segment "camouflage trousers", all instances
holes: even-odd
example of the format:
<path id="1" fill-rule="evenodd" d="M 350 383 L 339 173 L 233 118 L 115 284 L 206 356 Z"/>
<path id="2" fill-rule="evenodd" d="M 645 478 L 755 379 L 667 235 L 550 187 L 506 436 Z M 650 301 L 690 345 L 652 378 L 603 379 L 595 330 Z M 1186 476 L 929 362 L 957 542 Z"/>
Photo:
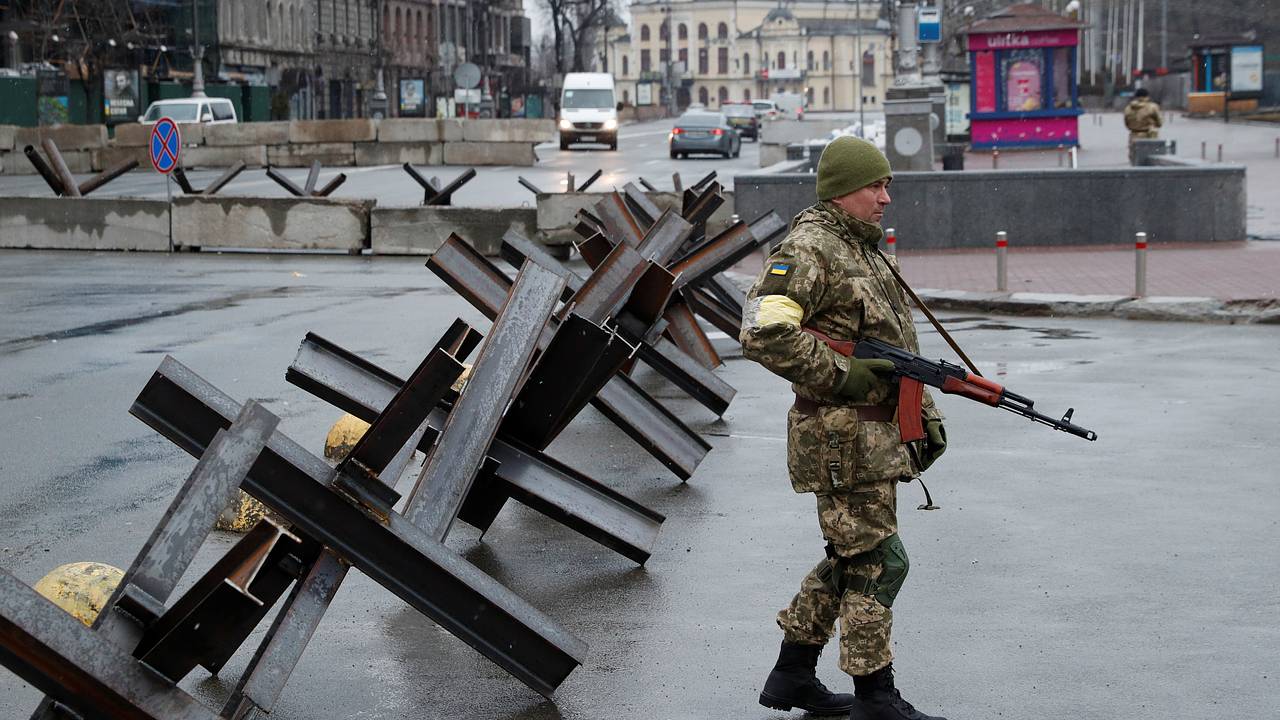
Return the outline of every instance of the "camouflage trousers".
<path id="1" fill-rule="evenodd" d="M 832 635 L 836 619 L 840 620 L 840 668 L 850 675 L 866 675 L 886 666 L 892 661 L 891 639 L 892 611 L 870 596 L 852 590 L 839 597 L 828 573 L 828 561 L 825 557 L 803 580 L 799 591 L 786 608 L 779 612 L 777 620 L 787 642 L 825 645 Z M 817 495 L 818 520 L 824 537 L 841 557 L 852 557 L 876 548 L 884 539 L 897 532 L 896 511 L 896 479 L 857 484 L 850 492 Z M 854 563 L 849 565 L 849 572 L 874 579 L 880 577 L 880 564 Z"/>

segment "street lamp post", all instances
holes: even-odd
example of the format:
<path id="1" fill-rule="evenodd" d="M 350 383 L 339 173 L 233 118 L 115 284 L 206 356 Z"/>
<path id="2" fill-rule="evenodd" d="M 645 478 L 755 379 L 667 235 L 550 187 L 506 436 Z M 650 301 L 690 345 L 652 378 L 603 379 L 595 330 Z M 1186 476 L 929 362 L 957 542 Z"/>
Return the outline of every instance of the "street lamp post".
<path id="1" fill-rule="evenodd" d="M 192 0 L 193 48 L 192 46 L 193 69 L 192 97 L 206 97 L 203 73 L 203 62 L 204 48 L 200 43 L 199 35 L 198 0 Z"/>

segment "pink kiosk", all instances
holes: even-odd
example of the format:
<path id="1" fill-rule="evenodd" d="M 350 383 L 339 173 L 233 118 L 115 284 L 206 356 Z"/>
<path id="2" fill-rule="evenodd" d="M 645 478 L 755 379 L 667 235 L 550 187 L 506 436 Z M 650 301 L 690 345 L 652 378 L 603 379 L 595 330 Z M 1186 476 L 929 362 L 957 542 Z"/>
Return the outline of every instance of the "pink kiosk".
<path id="1" fill-rule="evenodd" d="M 1078 116 L 1082 113 L 1078 100 L 1077 51 L 1081 22 L 1054 13 L 1036 4 L 1012 5 L 974 23 L 964 30 L 971 68 L 970 145 L 976 149 L 1077 146 L 1079 142 Z"/>

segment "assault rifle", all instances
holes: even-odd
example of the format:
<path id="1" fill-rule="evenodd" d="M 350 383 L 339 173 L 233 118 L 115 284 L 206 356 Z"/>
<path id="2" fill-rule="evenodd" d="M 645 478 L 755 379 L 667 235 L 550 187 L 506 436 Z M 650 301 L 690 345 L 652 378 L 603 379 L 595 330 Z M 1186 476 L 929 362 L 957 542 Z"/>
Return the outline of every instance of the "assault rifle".
<path id="1" fill-rule="evenodd" d="M 899 391 L 898 414 L 901 439 L 905 442 L 925 438 L 921 415 L 923 385 L 934 387 L 947 394 L 955 394 L 1015 413 L 1034 421 L 1091 441 L 1096 441 L 1097 433 L 1071 423 L 1074 408 L 1069 408 L 1059 421 L 1035 410 L 1031 399 L 1011 392 L 999 384 L 969 372 L 964 368 L 942 360 L 932 361 L 879 340 L 868 338 L 856 342 L 835 340 L 811 328 L 802 329 L 825 343 L 838 353 L 861 359 L 883 359 L 893 362 L 895 375 L 899 376 Z"/>

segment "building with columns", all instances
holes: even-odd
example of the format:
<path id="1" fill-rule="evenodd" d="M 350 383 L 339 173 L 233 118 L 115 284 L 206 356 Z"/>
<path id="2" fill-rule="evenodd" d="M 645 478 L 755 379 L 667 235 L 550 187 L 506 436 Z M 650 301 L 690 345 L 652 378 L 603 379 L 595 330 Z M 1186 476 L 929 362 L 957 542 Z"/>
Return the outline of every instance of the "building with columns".
<path id="1" fill-rule="evenodd" d="M 635 0 L 630 6 L 630 27 L 612 29 L 597 65 L 614 73 L 624 103 L 664 105 L 665 69 L 672 63 L 670 85 L 678 109 L 698 102 L 713 110 L 723 103 L 767 99 L 779 92 L 804 95 L 809 111 L 882 109 L 885 91 L 892 81 L 889 23 L 880 17 L 882 3 L 870 0 L 861 3 L 814 0 Z"/>

